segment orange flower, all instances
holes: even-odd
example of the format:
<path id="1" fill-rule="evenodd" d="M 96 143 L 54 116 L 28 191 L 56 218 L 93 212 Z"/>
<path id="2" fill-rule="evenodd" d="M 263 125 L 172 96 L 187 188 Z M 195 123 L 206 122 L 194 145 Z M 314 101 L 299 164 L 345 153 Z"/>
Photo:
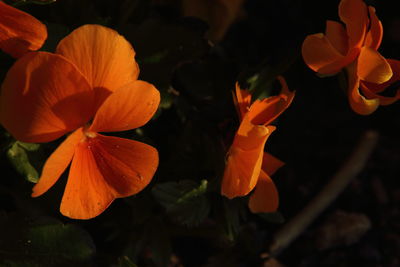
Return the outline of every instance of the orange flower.
<path id="1" fill-rule="evenodd" d="M 59 43 L 55 54 L 44 52 L 32 52 L 19 59 L 8 72 L 2 87 L 0 99 L 0 119 L 5 128 L 17 139 L 26 142 L 48 142 L 72 132 L 53 153 L 45 163 L 39 182 L 34 186 L 32 196 L 37 198 L 51 188 L 72 161 L 67 182 L 60 209 L 61 213 L 71 218 L 80 219 L 91 219 L 103 212 L 115 198 L 125 197 L 138 193 L 150 182 L 158 166 L 158 151 L 150 146 L 136 141 L 99 134 L 99 132 L 114 132 L 134 129 L 147 123 L 156 112 L 160 99 L 159 91 L 151 84 L 138 80 L 139 69 L 134 59 L 135 53 L 131 45 L 115 31 L 105 27 L 96 25 L 86 25 L 77 29 Z"/>
<path id="2" fill-rule="evenodd" d="M 267 153 L 264 153 L 264 147 L 267 140 L 270 135 L 277 127 L 270 125 L 291 103 L 294 96 L 294 92 L 290 92 L 285 81 L 282 77 L 278 77 L 282 87 L 280 95 L 266 98 L 262 100 L 256 100 L 251 105 L 251 96 L 248 91 L 240 89 L 238 84 L 236 84 L 236 98 L 235 100 L 241 122 L 227 155 L 226 165 L 221 188 L 221 194 L 229 198 L 247 195 L 251 191 L 256 188 L 250 198 L 249 205 L 251 212 L 271 212 L 276 210 L 278 206 L 278 193 L 275 186 L 270 177 L 273 173 L 283 165 L 284 163 Z"/>
<path id="3" fill-rule="evenodd" d="M 14 57 L 18 58 L 30 51 L 34 51 L 40 49 L 47 37 L 47 30 L 45 25 L 30 15 L 6 4 L 0 0 L 0 49 Z"/>
<path id="4" fill-rule="evenodd" d="M 305 62 L 311 69 L 320 74 L 325 75 L 331 75 L 336 73 L 345 68 L 348 75 L 348 96 L 349 102 L 353 110 L 358 113 L 363 115 L 367 115 L 375 111 L 381 103 L 383 105 L 397 100 L 398 96 L 389 100 L 376 94 L 385 89 L 378 85 L 387 82 L 391 78 L 393 74 L 392 70 L 394 62 L 390 60 L 386 60 L 377 50 L 380 46 L 383 34 L 383 28 L 381 23 L 377 17 L 374 8 L 365 4 L 362 0 L 342 0 L 339 5 L 339 16 L 345 26 L 345 28 L 341 23 L 333 21 L 327 21 L 325 34 L 319 33 L 307 36 L 302 47 L 302 54 Z M 359 92 L 360 85 L 364 96 Z M 378 86 L 380 91 L 375 89 Z"/>

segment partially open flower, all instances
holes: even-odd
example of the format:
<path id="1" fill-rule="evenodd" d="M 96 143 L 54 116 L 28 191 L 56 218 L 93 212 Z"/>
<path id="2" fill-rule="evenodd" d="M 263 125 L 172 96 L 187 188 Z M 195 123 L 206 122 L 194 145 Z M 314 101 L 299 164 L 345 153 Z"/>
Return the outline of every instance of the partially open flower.
<path id="1" fill-rule="evenodd" d="M 383 28 L 381 23 L 377 17 L 374 8 L 365 4 L 363 0 L 341 0 L 339 7 L 339 16 L 343 24 L 335 21 L 327 21 L 325 34 L 321 33 L 309 35 L 305 40 L 302 47 L 302 53 L 305 63 L 313 70 L 322 75 L 331 75 L 335 74 L 344 68 L 348 75 L 348 88 L 347 92 L 350 105 L 355 112 L 363 115 L 367 115 L 375 111 L 380 104 L 386 104 L 380 102 L 381 97 L 376 94 L 375 85 L 382 84 L 389 81 L 393 74 L 392 68 L 393 62 L 385 59 L 377 50 L 381 43 L 383 35 Z M 360 93 L 360 86 L 367 89 L 362 90 L 364 95 Z M 394 97 L 391 101 L 396 101 L 399 97 Z M 364 93 L 371 90 L 374 94 Z"/>
<path id="2" fill-rule="evenodd" d="M 3 84 L 0 99 L 0 119 L 2 124 L 16 139 L 26 142 L 49 142 L 71 132 L 45 163 L 39 182 L 34 186 L 32 196 L 37 198 L 51 188 L 71 163 L 68 180 L 62 200 L 60 210 L 62 214 L 71 218 L 82 219 L 92 218 L 103 212 L 115 198 L 126 197 L 140 192 L 151 180 L 158 166 L 158 153 L 156 149 L 146 144 L 131 140 L 103 135 L 99 132 L 112 132 L 129 130 L 142 126 L 148 122 L 157 110 L 160 100 L 160 94 L 154 86 L 146 82 L 138 80 L 139 69 L 134 58 L 135 53 L 132 47 L 123 37 L 113 30 L 99 25 L 85 25 L 75 30 L 59 43 L 55 54 L 44 52 L 32 52 L 17 60 L 8 73 Z"/>
<path id="3" fill-rule="evenodd" d="M 261 100 L 257 100 L 251 103 L 251 96 L 248 91 L 240 89 L 238 83 L 236 86 L 236 96 L 235 100 L 241 122 L 227 155 L 226 165 L 221 188 L 221 194 L 229 198 L 248 195 L 255 188 L 256 188 L 250 198 L 249 207 L 252 212 L 271 212 L 277 210 L 279 201 L 278 193 L 274 184 L 270 177 L 284 163 L 267 153 L 264 153 L 264 147 L 267 140 L 270 135 L 277 127 L 270 125 L 291 103 L 294 96 L 294 92 L 290 92 L 285 81 L 282 77 L 278 77 L 282 87 L 281 93 L 277 96 L 272 96 Z"/>

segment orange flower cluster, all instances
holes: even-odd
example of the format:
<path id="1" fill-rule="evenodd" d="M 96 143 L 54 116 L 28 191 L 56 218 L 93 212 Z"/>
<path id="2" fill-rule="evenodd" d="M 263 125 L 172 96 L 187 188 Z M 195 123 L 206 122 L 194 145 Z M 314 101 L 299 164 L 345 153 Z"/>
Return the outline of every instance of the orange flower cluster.
<path id="1" fill-rule="evenodd" d="M 342 0 L 339 5 L 339 16 L 343 24 L 335 21 L 327 21 L 325 34 L 321 33 L 314 34 L 307 36 L 302 47 L 302 53 L 305 63 L 313 70 L 322 75 L 332 75 L 344 68 L 347 72 L 348 76 L 348 87 L 347 91 L 349 102 L 353 110 L 358 113 L 363 115 L 367 115 L 373 112 L 381 105 L 389 105 L 396 101 L 400 98 L 400 91 L 399 89 L 394 97 L 388 97 L 380 94 L 387 88 L 400 78 L 400 61 L 390 59 L 386 59 L 377 51 L 381 43 L 383 35 L 383 28 L 381 23 L 377 17 L 374 8 L 365 4 L 363 0 Z"/>
<path id="2" fill-rule="evenodd" d="M 39 182 L 34 186 L 32 196 L 37 198 L 51 188 L 71 163 L 68 180 L 59 210 L 66 216 L 77 219 L 87 219 L 95 217 L 104 211 L 115 198 L 126 197 L 140 192 L 151 180 L 158 166 L 158 151 L 150 146 L 136 141 L 99 134 L 99 132 L 113 132 L 129 130 L 140 127 L 148 122 L 157 110 L 160 100 L 160 94 L 154 86 L 146 82 L 138 80 L 139 68 L 134 59 L 135 53 L 129 42 L 115 31 L 99 25 L 86 25 L 79 28 L 63 39 L 58 45 L 55 53 L 39 52 L 26 52 L 37 49 L 44 42 L 42 24 L 30 16 L 0 2 L 0 20 L 2 47 L 5 51 L 15 55 L 21 56 L 10 69 L 2 85 L 0 100 L 0 120 L 3 126 L 18 140 L 26 142 L 49 142 L 71 132 L 45 163 Z M 19 19 L 23 22 L 30 20 L 32 32 L 25 34 L 25 24 L 17 24 L 13 26 L 7 23 Z M 7 46 L 16 40 L 16 46 Z"/>
<path id="3" fill-rule="evenodd" d="M 272 96 L 261 100 L 257 100 L 251 103 L 251 96 L 248 91 L 240 89 L 238 83 L 236 86 L 236 98 L 235 100 L 241 122 L 227 156 L 225 171 L 223 177 L 221 190 L 221 194 L 229 198 L 248 195 L 255 187 L 255 189 L 249 200 L 249 207 L 252 212 L 272 212 L 277 210 L 279 201 L 278 193 L 274 184 L 270 177 L 276 170 L 283 166 L 283 162 L 277 159 L 268 153 L 264 153 L 264 147 L 268 138 L 277 127 L 270 125 L 291 103 L 295 94 L 289 90 L 285 81 L 282 77 L 278 77 L 282 87 L 281 92 L 278 96 Z"/>

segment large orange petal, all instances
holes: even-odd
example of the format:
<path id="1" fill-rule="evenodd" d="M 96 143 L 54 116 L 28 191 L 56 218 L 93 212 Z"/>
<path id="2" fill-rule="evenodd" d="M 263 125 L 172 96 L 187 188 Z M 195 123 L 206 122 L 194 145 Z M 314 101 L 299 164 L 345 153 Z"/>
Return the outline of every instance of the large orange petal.
<path id="1" fill-rule="evenodd" d="M 153 85 L 146 82 L 137 80 L 126 85 L 117 90 L 108 97 L 100 107 L 95 116 L 93 123 L 90 128 L 90 131 L 99 132 L 105 132 L 122 131 L 136 128 L 141 126 L 148 122 L 157 110 L 160 100 L 160 93 Z"/>
<path id="2" fill-rule="evenodd" d="M 268 138 L 275 128 L 272 126 L 267 127 L 263 126 L 253 126 L 253 129 L 249 131 L 246 136 L 237 133 L 234 141 L 227 155 L 227 159 L 221 188 L 221 194 L 229 198 L 246 195 L 253 189 L 257 182 L 261 169 L 265 143 Z M 247 121 L 247 115 L 243 121 Z"/>
<path id="3" fill-rule="evenodd" d="M 240 118 L 241 121 L 245 115 L 248 111 L 250 106 L 252 97 L 251 96 L 250 92 L 247 90 L 242 90 L 238 82 L 236 82 L 235 89 L 236 94 L 233 97 L 235 105 L 238 111 L 238 114 Z"/>
<path id="4" fill-rule="evenodd" d="M 32 197 L 36 197 L 41 195 L 54 185 L 59 178 L 68 166 L 73 158 L 75 147 L 83 138 L 82 128 L 80 128 L 73 133 L 64 140 L 61 144 L 51 155 L 47 160 L 43 168 L 41 176 L 38 183 L 33 187 Z"/>
<path id="5" fill-rule="evenodd" d="M 370 29 L 367 34 L 365 42 L 365 46 L 369 47 L 372 49 L 377 50 L 379 47 L 381 43 L 383 36 L 383 28 L 382 24 L 377 17 L 375 12 L 375 8 L 374 8 L 370 6 L 368 8 L 369 12 L 370 22 Z"/>
<path id="6" fill-rule="evenodd" d="M 75 30 L 61 41 L 58 45 L 56 52 L 66 57 L 74 63 L 82 72 L 87 78 L 91 86 L 103 90 L 113 91 L 137 79 L 139 73 L 139 69 L 135 59 L 135 52 L 130 43 L 122 36 L 112 29 L 97 25 L 85 25 Z"/>
<path id="7" fill-rule="evenodd" d="M 249 207 L 252 213 L 259 213 L 274 212 L 278 209 L 279 203 L 279 197 L 278 192 L 271 178 L 263 171 L 261 171 L 259 178 L 254 191 L 251 195 L 249 201 Z"/>
<path id="8" fill-rule="evenodd" d="M 51 141 L 65 134 L 82 126 L 90 119 L 93 114 L 93 91 L 86 80 L 74 65 L 61 56 L 43 52 L 31 52 L 18 60 L 9 71 L 2 86 L 2 90 L 0 98 L 0 117 L 2 125 L 17 139 L 26 142 L 46 142 Z"/>
<path id="9" fill-rule="evenodd" d="M 360 84 L 360 80 L 356 73 L 356 62 L 346 68 L 348 75 L 348 97 L 351 108 L 357 113 L 361 115 L 368 115 L 374 112 L 379 106 L 379 99 L 376 98 L 372 99 L 368 99 L 361 95 L 359 89 Z"/>
<path id="10" fill-rule="evenodd" d="M 102 213 L 111 203 L 116 198 L 129 196 L 140 192 L 151 180 L 158 166 L 158 153 L 156 149 L 148 145 L 135 141 L 121 138 L 104 136 L 97 133 L 95 136 L 87 137 L 86 141 L 79 143 L 75 151 L 75 155 L 71 166 L 68 180 L 60 208 L 61 213 L 71 218 L 80 219 L 90 219 Z"/>
<path id="11" fill-rule="evenodd" d="M 1 49 L 12 56 L 17 58 L 30 51 L 38 50 L 47 38 L 47 27 L 35 18 L 28 14 L 8 5 L 1 1 L 0 2 L 0 49 Z"/>
<path id="12" fill-rule="evenodd" d="M 386 59 L 382 56 L 375 50 L 371 48 L 367 47 L 363 47 L 360 53 L 357 64 L 357 75 L 360 79 L 365 81 L 379 84 L 387 81 L 391 78 L 393 73 L 389 64 Z"/>
<path id="13" fill-rule="evenodd" d="M 270 176 L 272 176 L 277 170 L 286 164 L 274 156 L 266 152 L 265 152 L 263 156 L 262 169 L 264 171 Z"/>
<path id="14" fill-rule="evenodd" d="M 266 98 L 261 101 L 259 100 L 256 101 L 251 105 L 249 113 L 250 119 L 253 124 L 260 125 L 267 125 L 274 121 L 282 112 L 288 108 L 292 101 L 295 95 L 295 92 L 291 92 L 288 88 L 286 82 L 283 77 L 279 76 L 278 75 L 278 79 L 282 87 L 280 95 Z"/>
<path id="15" fill-rule="evenodd" d="M 346 31 L 344 27 L 341 23 L 334 21 L 328 20 L 326 23 L 326 30 L 325 35 L 326 37 L 329 41 L 332 46 L 343 56 L 347 54 L 348 50 L 348 39 Z"/>
<path id="16" fill-rule="evenodd" d="M 308 35 L 304 41 L 302 45 L 302 55 L 305 62 L 308 66 L 310 68 L 314 71 L 323 74 L 334 74 L 340 71 L 345 65 L 345 63 L 337 65 L 337 62 L 342 62 L 345 57 L 339 53 L 339 52 L 330 42 L 324 34 L 318 33 L 319 34 Z M 330 66 L 333 65 L 333 67 L 327 68 L 327 66 Z M 320 71 L 324 69 L 323 73 Z"/>
<path id="17" fill-rule="evenodd" d="M 342 21 L 346 24 L 346 30 L 349 37 L 349 48 L 356 47 L 361 47 L 364 41 L 367 27 L 368 25 L 368 12 L 367 7 L 363 0 L 341 0 L 339 7 L 339 16 Z"/>

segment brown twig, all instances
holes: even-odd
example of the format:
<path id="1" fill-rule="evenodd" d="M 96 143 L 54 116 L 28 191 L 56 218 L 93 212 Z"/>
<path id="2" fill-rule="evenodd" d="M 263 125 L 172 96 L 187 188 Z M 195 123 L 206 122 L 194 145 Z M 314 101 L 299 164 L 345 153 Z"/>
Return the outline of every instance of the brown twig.
<path id="1" fill-rule="evenodd" d="M 284 249 L 304 231 L 325 208 L 331 204 L 336 198 L 346 187 L 350 182 L 354 178 L 362 171 L 369 157 L 376 145 L 378 140 L 378 133 L 374 131 L 367 131 L 362 137 L 358 145 L 355 149 L 352 154 L 331 180 L 319 193 L 319 194 L 310 201 L 309 204 L 287 223 L 275 234 L 272 242 L 268 249 L 268 254 L 271 256 L 276 256 Z"/>

